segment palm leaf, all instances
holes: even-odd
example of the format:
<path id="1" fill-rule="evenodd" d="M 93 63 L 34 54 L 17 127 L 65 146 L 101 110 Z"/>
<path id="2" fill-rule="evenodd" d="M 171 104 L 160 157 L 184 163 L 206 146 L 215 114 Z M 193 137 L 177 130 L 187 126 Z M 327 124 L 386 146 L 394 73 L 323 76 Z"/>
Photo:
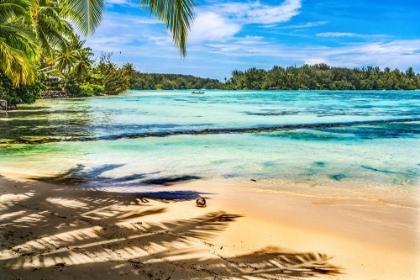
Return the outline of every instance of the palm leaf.
<path id="1" fill-rule="evenodd" d="M 22 16 L 26 15 L 28 9 L 30 5 L 30 2 L 26 0 L 0 0 L 0 21 L 5 21 L 13 17 Z"/>
<path id="2" fill-rule="evenodd" d="M 78 29 L 85 35 L 92 34 L 96 29 L 99 25 L 103 17 L 103 13 L 105 9 L 105 0 L 66 0 L 65 3 L 66 8 L 65 11 L 65 16 L 69 17 Z"/>
<path id="3" fill-rule="evenodd" d="M 176 46 L 180 48 L 181 55 L 185 57 L 186 55 L 186 45 L 187 35 L 190 28 L 190 23 L 193 19 L 193 9 L 195 6 L 195 0 L 140 0 L 141 4 L 146 7 L 149 7 L 151 13 L 157 16 L 159 20 L 163 22 L 170 31 L 172 33 L 172 37 Z"/>
<path id="4" fill-rule="evenodd" d="M 31 29 L 21 23 L 8 21 L 4 22 L 0 22 L 0 70 L 4 72 L 12 81 L 15 85 L 31 83 L 35 78 L 39 51 L 35 34 Z"/>
<path id="5" fill-rule="evenodd" d="M 60 10 L 57 4 L 53 3 L 49 4 L 47 2 L 46 6 L 42 6 L 36 7 L 38 15 L 35 20 L 36 22 L 36 30 L 41 47 L 45 55 L 50 57 L 53 55 L 55 47 L 68 44 L 67 39 L 68 38 L 73 36 L 73 29 L 70 24 L 64 19 L 60 15 Z"/>

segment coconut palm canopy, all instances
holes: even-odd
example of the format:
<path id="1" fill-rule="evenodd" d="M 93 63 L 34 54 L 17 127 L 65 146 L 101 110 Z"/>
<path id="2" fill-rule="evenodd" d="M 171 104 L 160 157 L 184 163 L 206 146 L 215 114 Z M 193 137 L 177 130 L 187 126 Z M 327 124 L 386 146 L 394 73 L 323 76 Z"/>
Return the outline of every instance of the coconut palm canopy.
<path id="1" fill-rule="evenodd" d="M 25 0 L 0 0 L 0 70 L 6 74 L 16 85 L 20 83 L 26 84 L 32 82 L 35 78 L 37 66 L 36 62 L 39 57 L 39 49 L 34 28 L 24 23 L 30 20 L 30 16 L 27 11 L 30 9 L 30 2 Z"/>
<path id="2" fill-rule="evenodd" d="M 29 84 L 34 81 L 42 56 L 44 61 L 53 61 L 58 49 L 65 50 L 74 40 L 75 33 L 73 27 L 85 35 L 92 34 L 101 23 L 105 7 L 105 0 L 0 0 L 0 71 L 4 72 L 12 81 L 14 85 Z M 141 6 L 150 10 L 151 15 L 156 17 L 163 22 L 171 33 L 175 44 L 180 50 L 182 56 L 186 56 L 186 38 L 193 16 L 194 0 L 140 0 Z"/>

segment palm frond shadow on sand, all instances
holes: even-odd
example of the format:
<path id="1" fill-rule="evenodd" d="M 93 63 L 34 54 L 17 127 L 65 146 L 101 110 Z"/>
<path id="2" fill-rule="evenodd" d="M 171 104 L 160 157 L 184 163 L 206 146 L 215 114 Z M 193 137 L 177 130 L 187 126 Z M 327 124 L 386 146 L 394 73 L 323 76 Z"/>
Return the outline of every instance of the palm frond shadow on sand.
<path id="1" fill-rule="evenodd" d="M 110 193 L 80 190 L 80 195 L 74 198 L 74 189 L 62 188 L 40 191 L 33 189 L 30 183 L 13 189 L 15 199 L 7 200 L 0 209 L 0 233 L 4 238 L 0 238 L 0 255 L 1 279 L 18 279 L 23 271 L 30 272 L 32 280 L 53 276 L 62 279 L 71 279 L 75 275 L 81 279 L 99 279 L 103 277 L 112 279 L 251 279 L 306 278 L 341 274 L 341 268 L 331 264 L 328 256 L 317 253 L 303 253 L 289 252 L 276 248 L 269 248 L 233 257 L 225 256 L 220 248 L 213 243 L 213 239 L 241 216 L 234 214 L 215 212 L 189 219 L 177 219 L 161 222 L 150 222 L 150 217 L 161 214 L 168 210 L 165 203 L 152 203 L 132 194 Z M 149 222 L 143 222 L 148 217 Z M 11 185 L 17 184 L 11 181 Z"/>

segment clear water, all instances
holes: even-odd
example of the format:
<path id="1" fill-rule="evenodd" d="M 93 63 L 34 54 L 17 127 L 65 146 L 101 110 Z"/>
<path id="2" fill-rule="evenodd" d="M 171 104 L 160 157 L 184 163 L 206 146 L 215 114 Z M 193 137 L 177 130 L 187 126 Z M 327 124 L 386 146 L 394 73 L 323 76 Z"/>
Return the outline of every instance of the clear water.
<path id="1" fill-rule="evenodd" d="M 85 178 L 87 183 L 97 186 L 141 187 L 148 183 L 158 183 L 162 180 L 218 180 L 233 185 L 255 186 L 272 190 L 284 189 L 301 192 L 330 191 L 344 192 L 376 198 L 392 197 L 401 204 L 419 194 L 420 182 L 420 91 L 207 91 L 202 95 L 195 95 L 188 91 L 132 91 L 120 96 L 61 100 L 41 100 L 32 105 L 21 106 L 20 110 L 9 112 L 8 116 L 0 112 L 0 171 L 36 173 L 51 176 L 69 171 Z M 255 178 L 256 184 L 248 183 Z"/>

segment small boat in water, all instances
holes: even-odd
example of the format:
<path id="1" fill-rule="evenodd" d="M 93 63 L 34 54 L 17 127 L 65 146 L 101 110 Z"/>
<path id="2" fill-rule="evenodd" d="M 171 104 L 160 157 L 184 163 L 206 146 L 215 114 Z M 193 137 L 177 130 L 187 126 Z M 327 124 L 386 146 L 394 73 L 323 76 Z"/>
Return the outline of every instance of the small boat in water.
<path id="1" fill-rule="evenodd" d="M 204 94 L 204 91 L 193 91 L 192 94 Z"/>

